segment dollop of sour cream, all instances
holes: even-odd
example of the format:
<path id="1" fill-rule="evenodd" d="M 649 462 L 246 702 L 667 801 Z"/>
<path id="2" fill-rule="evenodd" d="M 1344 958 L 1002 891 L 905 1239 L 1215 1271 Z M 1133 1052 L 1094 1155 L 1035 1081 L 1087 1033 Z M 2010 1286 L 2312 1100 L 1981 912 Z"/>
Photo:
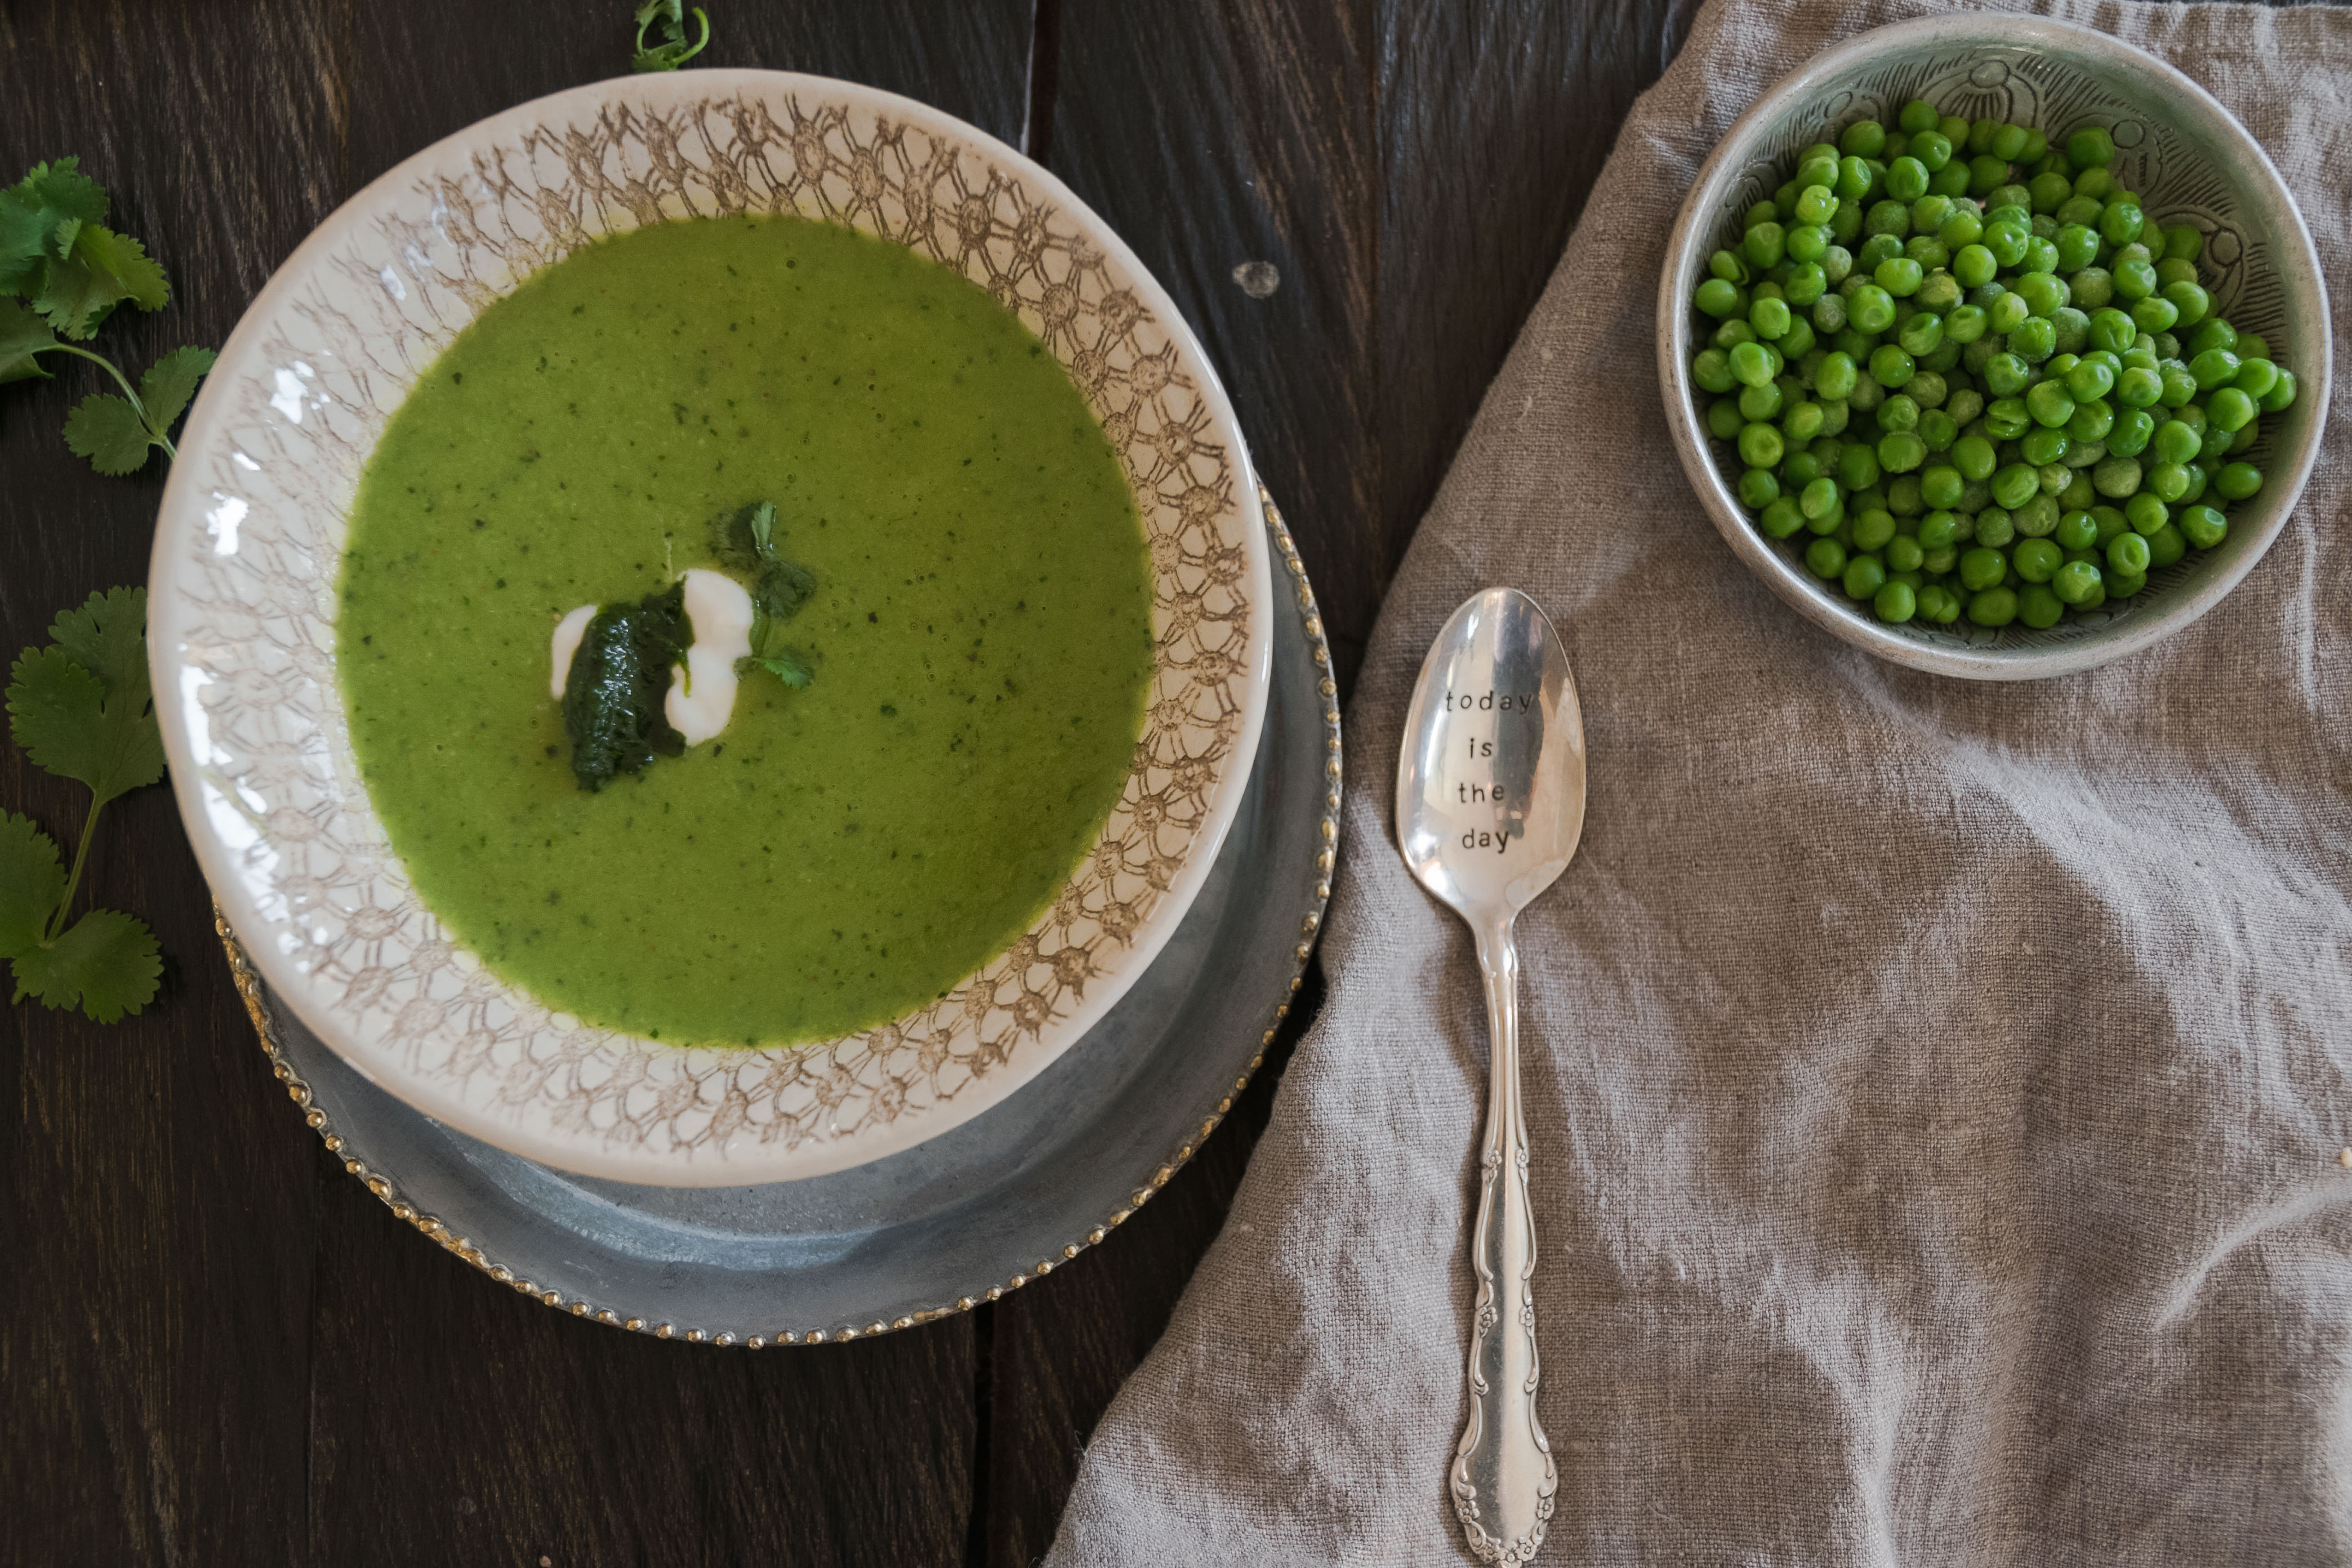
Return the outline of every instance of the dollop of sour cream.
<path id="1" fill-rule="evenodd" d="M 693 633 L 683 667 L 672 666 L 670 688 L 665 700 L 665 718 L 692 746 L 722 733 L 730 720 L 739 684 L 735 661 L 749 656 L 755 610 L 750 594 L 730 577 L 709 570 L 691 569 L 684 574 L 683 604 Z M 551 640 L 551 693 L 560 702 L 567 687 L 570 666 L 598 606 L 588 604 L 568 613 L 557 623 Z"/>
<path id="2" fill-rule="evenodd" d="M 691 746 L 721 733 L 729 721 L 738 689 L 736 660 L 749 656 L 755 609 L 750 594 L 730 577 L 713 571 L 691 568 L 684 575 L 684 605 L 694 633 L 683 668 L 674 666 L 664 715 Z"/>
<path id="3" fill-rule="evenodd" d="M 586 604 L 566 614 L 557 624 L 552 634 L 552 658 L 551 694 L 560 702 L 563 697 L 568 684 L 568 671 L 587 627 L 597 612 L 598 606 Z"/>

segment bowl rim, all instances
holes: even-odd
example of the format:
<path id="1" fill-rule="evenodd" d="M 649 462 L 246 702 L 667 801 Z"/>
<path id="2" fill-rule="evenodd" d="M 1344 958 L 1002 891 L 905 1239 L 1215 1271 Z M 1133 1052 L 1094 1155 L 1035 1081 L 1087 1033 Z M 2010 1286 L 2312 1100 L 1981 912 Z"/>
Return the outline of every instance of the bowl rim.
<path id="1" fill-rule="evenodd" d="M 1271 690 L 1273 570 L 1263 507 L 1237 413 L 1208 354 L 1171 295 L 1116 230 L 1052 172 L 961 117 L 887 89 L 816 74 L 747 68 L 604 78 L 524 101 L 468 123 L 408 154 L 341 202 L 279 263 L 238 319 L 189 414 L 180 442 L 184 460 L 229 437 L 230 395 L 221 388 L 261 364 L 266 334 L 340 242 L 451 163 L 540 125 L 561 124 L 621 103 L 663 109 L 733 95 L 847 104 L 956 142 L 1016 174 L 1113 265 L 1170 343 L 1230 456 L 1234 500 L 1226 515 L 1241 518 L 1248 606 L 1243 631 L 1242 711 L 1225 766 L 1176 873 L 1120 953 L 1121 967 L 1093 981 L 1029 1041 L 950 1099 L 846 1136 L 810 1139 L 794 1147 L 738 1140 L 720 1150 L 650 1151 L 498 1113 L 496 1094 L 402 1069 L 390 1050 L 371 1048 L 275 941 L 259 940 L 271 925 L 208 818 L 180 693 L 186 658 L 187 596 L 172 590 L 205 513 L 197 463 L 175 461 L 165 484 L 149 562 L 150 672 L 173 794 L 200 868 L 223 915 L 240 934 L 255 965 L 306 1026 L 365 1078 L 437 1120 L 495 1146 L 574 1173 L 650 1185 L 736 1186 L 818 1176 L 901 1152 L 979 1115 L 1019 1089 L 1087 1034 L 1154 963 L 1207 879 L 1244 799 L 1254 770 Z M 613 1032 L 637 1050 L 675 1053 L 698 1048 L 667 1046 Z M 499 979 L 507 991 L 529 996 L 527 988 Z"/>
<path id="2" fill-rule="evenodd" d="M 1999 681 L 2041 679 L 2086 670 L 2144 649 L 2200 619 L 2251 574 L 2285 527 L 2317 461 L 2332 388 L 2333 341 L 2326 288 L 2312 235 L 2291 189 L 2262 145 L 2213 95 L 2171 63 L 2116 36 L 2074 21 L 2011 13 L 1951 12 L 1873 27 L 1821 52 L 1766 89 L 1723 133 L 1692 183 L 1669 237 L 1656 304 L 1655 349 L 1661 395 L 1680 461 L 1706 511 L 1729 547 L 1780 599 L 1833 636 L 1897 665 L 1961 679 Z M 1773 550 L 1751 524 L 1713 458 L 1689 377 L 1691 326 L 1685 302 L 1713 212 L 1748 160 L 1743 146 L 1758 128 L 1832 77 L 1895 48 L 1937 40 L 1960 45 L 1981 40 L 2122 60 L 2165 81 L 2196 111 L 2210 118 L 2241 150 L 2258 184 L 2265 184 L 2290 223 L 2276 235 L 2283 284 L 2316 300 L 2316 340 L 2297 354 L 2298 395 L 2311 409 L 2302 438 L 2274 484 L 2262 526 L 2227 567 L 2188 592 L 2175 592 L 2158 612 L 2123 621 L 2114 629 L 2056 646 L 1958 649 L 1908 637 L 1835 598 Z"/>

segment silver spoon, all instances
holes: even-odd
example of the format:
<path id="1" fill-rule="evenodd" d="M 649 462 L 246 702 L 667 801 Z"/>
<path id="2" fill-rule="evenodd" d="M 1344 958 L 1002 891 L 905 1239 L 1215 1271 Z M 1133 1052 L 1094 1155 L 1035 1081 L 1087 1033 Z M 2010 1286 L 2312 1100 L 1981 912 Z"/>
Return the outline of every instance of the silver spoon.
<path id="1" fill-rule="evenodd" d="M 1557 632 L 1531 597 L 1499 587 L 1476 595 L 1454 611 L 1426 658 L 1412 700 L 1399 768 L 1396 819 L 1402 855 L 1418 880 L 1471 925 L 1485 981 L 1491 1035 L 1490 1082 L 1472 1253 L 1478 1288 L 1466 1364 L 1471 1409 L 1450 1472 L 1450 1494 L 1472 1550 L 1482 1561 L 1526 1563 L 1541 1544 L 1553 1508 L 1558 1472 L 1534 1407 L 1539 1374 L 1531 1283 L 1537 1247 L 1528 1191 L 1528 1148 L 1518 1083 L 1517 914 L 1564 872 L 1580 842 L 1586 797 L 1586 763 L 1577 693 Z"/>

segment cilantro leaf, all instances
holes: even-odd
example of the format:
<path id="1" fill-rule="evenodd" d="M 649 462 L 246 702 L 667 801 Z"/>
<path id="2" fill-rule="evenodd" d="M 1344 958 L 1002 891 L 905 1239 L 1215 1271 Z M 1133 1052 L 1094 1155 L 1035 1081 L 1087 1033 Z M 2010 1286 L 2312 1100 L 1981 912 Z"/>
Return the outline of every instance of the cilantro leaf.
<path id="1" fill-rule="evenodd" d="M 131 296 L 131 289 L 111 275 L 94 269 L 77 256 L 66 260 L 49 260 L 43 283 L 31 302 L 57 331 L 68 338 L 88 340 L 120 301 Z"/>
<path id="2" fill-rule="evenodd" d="M 36 355 L 58 345 L 54 331 L 30 309 L 12 299 L 0 297 L 0 383 L 30 377 L 48 378 L 50 373 L 39 366 Z M 0 197 L 0 216 L 5 216 L 5 197 Z"/>
<path id="3" fill-rule="evenodd" d="M 739 661 L 739 666 L 749 665 L 768 670 L 793 689 L 803 689 L 811 683 L 814 674 L 811 665 L 795 649 L 779 648 L 771 653 L 751 656 Z"/>
<path id="4" fill-rule="evenodd" d="M 171 352 L 149 368 L 141 378 L 140 394 L 149 424 L 156 432 L 167 432 L 189 403 L 200 380 L 213 368 L 218 355 L 209 349 L 190 345 Z"/>
<path id="5" fill-rule="evenodd" d="M 144 623 L 145 589 L 138 587 L 120 587 L 92 595 L 79 607 L 60 612 L 48 629 L 51 641 L 62 647 L 85 671 L 99 678 L 111 693 L 134 692 L 142 703 L 148 700 L 150 689 Z"/>
<path id="6" fill-rule="evenodd" d="M 143 634 L 144 594 L 137 589 L 92 595 L 80 611 L 60 617 L 56 634 L 72 640 L 23 652 L 14 667 L 6 700 L 16 739 L 37 765 L 90 786 L 94 809 L 127 791 L 159 780 L 165 765 L 158 729 L 152 715 Z"/>
<path id="7" fill-rule="evenodd" d="M 0 957 L 13 958 L 38 944 L 63 894 L 65 877 L 57 846 L 28 817 L 0 811 Z"/>
<path id="8" fill-rule="evenodd" d="M 161 266 L 147 256 L 140 240 L 90 223 L 82 226 L 73 242 L 71 258 L 120 286 L 123 295 L 143 310 L 160 310 L 169 300 L 169 282 Z"/>
<path id="9" fill-rule="evenodd" d="M 155 997 L 161 973 L 160 950 L 150 928 L 134 917 L 115 910 L 92 910 L 50 944 L 35 946 L 15 957 L 13 966 L 18 1001 L 31 994 L 51 1009 L 79 1004 L 87 1016 L 100 1023 L 116 1022 L 126 1013 L 137 1013 Z"/>
<path id="10" fill-rule="evenodd" d="M 783 622 L 796 615 L 816 590 L 815 577 L 805 568 L 788 561 L 771 557 L 753 587 L 754 605 L 761 615 L 774 622 Z"/>
<path id="11" fill-rule="evenodd" d="M 685 41 L 683 0 L 645 0 L 635 9 L 636 38 L 632 65 L 634 71 L 647 72 L 675 69 L 708 46 L 710 35 L 709 17 L 699 6 L 693 11 L 700 28 L 700 37 L 689 47 Z M 657 23 L 665 41 L 652 48 L 646 47 L 646 30 Z"/>
<path id="12" fill-rule="evenodd" d="M 37 206 L 20 199 L 14 190 L 0 193 L 0 295 L 20 295 L 36 289 L 45 270 L 47 237 L 53 226 Z"/>
<path id="13" fill-rule="evenodd" d="M 91 393 L 68 414 L 64 429 L 65 444 L 77 455 L 88 458 L 98 473 L 118 476 L 134 472 L 145 464 L 153 437 L 139 413 L 128 400 L 115 394 Z"/>
<path id="14" fill-rule="evenodd" d="M 109 199 L 104 190 L 79 171 L 79 158 L 68 156 L 37 165 L 7 194 L 25 204 L 52 215 L 58 220 L 70 218 L 91 224 L 103 222 L 109 211 Z"/>

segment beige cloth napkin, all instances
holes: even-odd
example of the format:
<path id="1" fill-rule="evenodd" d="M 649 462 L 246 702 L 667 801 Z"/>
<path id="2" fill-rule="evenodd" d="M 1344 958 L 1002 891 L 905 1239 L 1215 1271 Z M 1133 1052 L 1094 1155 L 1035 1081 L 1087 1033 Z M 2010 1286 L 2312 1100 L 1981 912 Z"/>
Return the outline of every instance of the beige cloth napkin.
<path id="1" fill-rule="evenodd" d="M 1677 60 L 1632 113 L 1557 272 L 1485 405 L 1392 588 L 1349 715 L 1345 860 L 1323 950 L 1330 999 L 1290 1067 L 1232 1214 L 1165 1333 L 1096 1432 L 1050 1562 L 1061 1564 L 1423 1563 L 1465 1558 L 1443 1483 L 1459 1423 L 1470 1279 L 1464 1239 L 1487 1047 L 1466 931 L 1412 883 L 1395 854 L 1391 805 L 1402 712 L 1427 643 L 1463 596 L 1494 583 L 1531 590 L 1564 632 L 1584 701 L 1592 786 L 1584 847 L 1564 880 L 1522 918 L 1528 1096 L 1540 1238 L 1541 1415 L 1561 1468 L 1547 1562 L 1617 1564 L 2352 1563 L 2352 433 L 2338 411 L 2318 474 L 2269 556 L 2221 608 L 2160 647 L 2083 677 L 1987 687 L 1902 671 L 1830 638 L 1774 600 L 1713 534 L 1674 457 L 1653 373 L 1652 308 L 1671 215 L 1710 148 L 1758 92 L 1832 40 L 1925 10 L 1916 0 L 1709 0 Z M 2339 384 L 2352 353 L 2352 10 L 2108 3 L 2053 7 L 2158 51 L 2213 90 L 2269 150 L 2298 195 L 2334 284 Z"/>

